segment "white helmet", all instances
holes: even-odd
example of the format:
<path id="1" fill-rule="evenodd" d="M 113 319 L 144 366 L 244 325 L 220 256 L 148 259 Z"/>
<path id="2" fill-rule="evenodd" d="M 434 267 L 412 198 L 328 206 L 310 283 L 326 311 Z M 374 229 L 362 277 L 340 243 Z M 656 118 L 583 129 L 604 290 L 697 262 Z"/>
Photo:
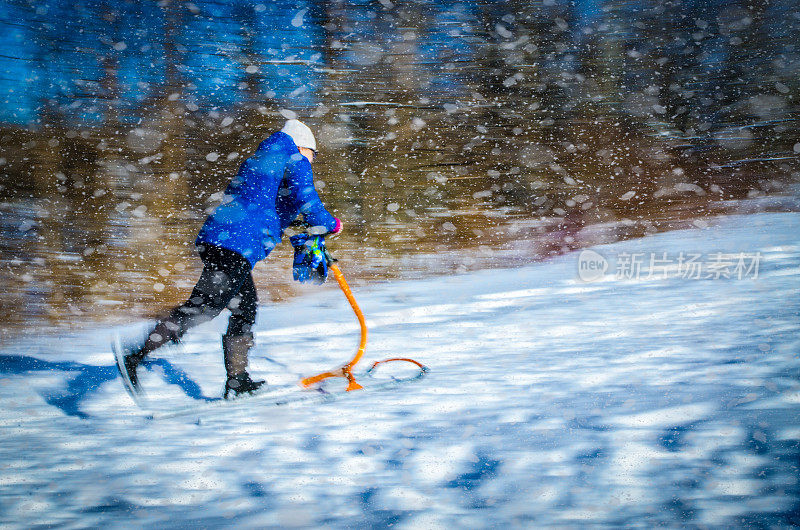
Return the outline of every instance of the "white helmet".
<path id="1" fill-rule="evenodd" d="M 317 147 L 314 135 L 309 127 L 297 119 L 289 119 L 280 131 L 285 133 L 291 137 L 298 148 L 303 147 L 311 149 L 316 152 Z"/>

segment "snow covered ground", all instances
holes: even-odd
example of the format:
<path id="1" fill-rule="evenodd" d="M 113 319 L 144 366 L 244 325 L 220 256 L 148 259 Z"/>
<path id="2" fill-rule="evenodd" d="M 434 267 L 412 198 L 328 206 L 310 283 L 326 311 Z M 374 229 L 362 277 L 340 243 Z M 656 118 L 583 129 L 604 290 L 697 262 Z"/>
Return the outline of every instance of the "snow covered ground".
<path id="1" fill-rule="evenodd" d="M 364 364 L 395 354 L 410 355 L 432 368 L 427 378 L 394 389 L 350 394 L 335 402 L 275 407 L 254 400 L 173 419 L 145 420 L 123 391 L 108 350 L 108 329 L 16 345 L 0 355 L 0 521 L 13 528 L 39 525 L 173 527 L 177 526 L 461 528 L 560 525 L 783 525 L 800 522 L 800 420 L 800 295 L 800 214 L 763 214 L 721 219 L 709 228 L 674 232 L 593 248 L 609 265 L 604 278 L 586 283 L 578 279 L 579 252 L 519 269 L 483 271 L 445 278 L 379 284 L 355 293 L 371 325 L 370 342 Z M 346 361 L 357 344 L 357 324 L 340 292 L 310 293 L 288 304 L 261 307 L 251 371 L 278 385 Z M 178 405 L 219 395 L 224 381 L 218 335 L 226 323 L 220 319 L 189 333 L 183 346 L 163 353 L 141 377 L 154 394 Z M 759 254 L 757 279 L 752 268 L 741 280 L 715 257 L 717 252 Z M 677 264 L 680 254 L 699 254 L 708 274 L 734 278 L 684 279 Z M 639 253 L 644 260 L 638 279 L 629 277 L 626 261 Z M 648 272 L 651 255 L 662 265 L 651 278 Z"/>

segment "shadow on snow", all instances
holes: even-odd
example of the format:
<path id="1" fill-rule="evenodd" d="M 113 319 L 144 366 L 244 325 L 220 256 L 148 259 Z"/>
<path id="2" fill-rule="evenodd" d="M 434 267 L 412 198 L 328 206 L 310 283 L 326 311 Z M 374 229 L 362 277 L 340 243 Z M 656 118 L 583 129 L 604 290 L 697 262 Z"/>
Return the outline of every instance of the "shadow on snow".
<path id="1" fill-rule="evenodd" d="M 68 380 L 66 387 L 38 391 L 47 403 L 60 409 L 67 415 L 86 419 L 90 416 L 81 410 L 81 402 L 100 388 L 103 383 L 120 377 L 115 365 L 105 366 L 90 365 L 72 361 L 54 362 L 24 355 L 0 355 L 0 374 L 20 375 L 38 372 L 64 372 Z M 142 364 L 148 371 L 158 366 L 165 382 L 179 387 L 189 397 L 196 400 L 213 401 L 220 399 L 204 396 L 199 385 L 195 382 L 182 370 L 165 359 L 145 360 Z"/>

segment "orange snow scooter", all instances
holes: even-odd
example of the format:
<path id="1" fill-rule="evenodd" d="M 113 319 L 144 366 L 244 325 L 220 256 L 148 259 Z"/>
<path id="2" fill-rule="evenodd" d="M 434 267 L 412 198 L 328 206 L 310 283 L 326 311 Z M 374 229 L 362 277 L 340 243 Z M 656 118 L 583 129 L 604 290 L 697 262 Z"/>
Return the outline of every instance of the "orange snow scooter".
<path id="1" fill-rule="evenodd" d="M 302 379 L 299 383 L 303 388 L 310 388 L 327 379 L 341 377 L 347 380 L 346 392 L 363 389 L 362 385 L 358 383 L 353 373 L 353 368 L 362 358 L 365 352 L 368 334 L 365 318 L 355 299 L 351 290 L 337 264 L 337 260 L 325 248 L 325 257 L 327 262 L 328 270 L 332 272 L 340 288 L 346 297 L 358 320 L 360 327 L 360 340 L 357 351 L 351 360 L 339 368 Z M 375 361 L 364 374 L 371 375 L 376 368 L 380 365 L 392 362 L 402 362 L 411 363 L 419 367 L 419 372 L 413 377 L 400 380 L 396 378 L 396 382 L 421 378 L 429 370 L 423 364 L 411 358 L 399 357 L 393 357 L 378 361 Z M 296 223 L 292 226 L 308 229 L 308 225 L 304 223 Z"/>

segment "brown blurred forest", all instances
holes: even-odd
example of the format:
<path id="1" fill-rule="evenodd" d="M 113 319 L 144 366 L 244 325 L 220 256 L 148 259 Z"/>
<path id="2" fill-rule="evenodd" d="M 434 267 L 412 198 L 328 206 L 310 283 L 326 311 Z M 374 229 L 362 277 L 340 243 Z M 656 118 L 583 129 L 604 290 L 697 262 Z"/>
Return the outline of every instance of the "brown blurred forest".
<path id="1" fill-rule="evenodd" d="M 30 2 L 6 1 L 0 19 L 37 35 L 33 43 L 5 42 L 4 123 L 0 132 L 0 339 L 37 327 L 71 327 L 151 316 L 184 299 L 200 272 L 192 243 L 198 229 L 242 160 L 289 116 L 305 120 L 317 133 L 321 155 L 314 167 L 318 189 L 327 207 L 344 221 L 345 233 L 330 245 L 353 284 L 493 267 L 517 266 L 583 246 L 705 223 L 704 218 L 741 210 L 743 201 L 795 193 L 800 179 L 798 111 L 800 56 L 795 44 L 800 24 L 790 2 L 703 3 L 659 2 L 475 2 L 382 2 L 278 2 L 274 5 L 159 2 L 145 8 L 137 3 L 85 2 L 70 14 L 87 30 L 77 37 L 57 24 L 62 3 L 51 1 L 45 14 Z M 262 303 L 284 299 L 299 291 L 292 284 L 288 243 L 255 269 Z"/>

